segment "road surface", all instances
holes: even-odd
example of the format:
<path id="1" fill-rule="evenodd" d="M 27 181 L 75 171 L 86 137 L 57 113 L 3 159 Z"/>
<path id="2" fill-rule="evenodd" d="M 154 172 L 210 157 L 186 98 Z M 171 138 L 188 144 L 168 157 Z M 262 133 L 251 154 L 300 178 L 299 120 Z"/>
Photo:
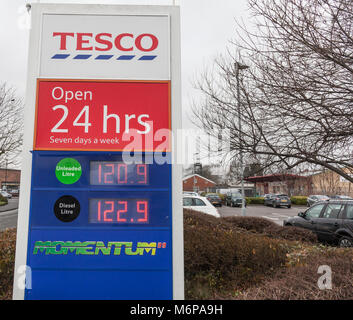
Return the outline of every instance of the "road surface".
<path id="1" fill-rule="evenodd" d="M 2 231 L 6 229 L 7 228 L 13 228 L 17 227 L 17 222 L 18 212 L 17 207 L 18 209 L 18 198 L 13 198 L 15 199 L 9 199 L 8 204 L 0 207 L 0 231 Z"/>
<path id="2" fill-rule="evenodd" d="M 252 216 L 264 218 L 272 221 L 282 226 L 283 225 L 283 221 L 289 217 L 296 216 L 300 212 L 306 211 L 307 207 L 303 206 L 293 206 L 289 209 L 285 207 L 277 208 L 269 207 L 262 205 L 249 205 L 246 209 L 246 216 Z M 236 207 L 232 207 L 222 206 L 221 208 L 217 208 L 222 217 L 235 216 L 242 216 L 241 208 Z"/>

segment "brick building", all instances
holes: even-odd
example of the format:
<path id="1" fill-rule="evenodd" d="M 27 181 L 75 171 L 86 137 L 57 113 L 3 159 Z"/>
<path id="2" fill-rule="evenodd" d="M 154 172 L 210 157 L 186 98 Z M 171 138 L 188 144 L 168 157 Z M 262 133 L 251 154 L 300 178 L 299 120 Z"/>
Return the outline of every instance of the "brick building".
<path id="1" fill-rule="evenodd" d="M 307 196 L 312 194 L 335 195 L 344 195 L 353 197 L 353 184 L 334 172 L 329 170 L 323 170 L 322 172 L 307 176 L 303 176 L 292 174 L 275 174 L 260 176 L 249 177 L 244 180 L 255 183 L 256 193 L 257 195 L 261 195 L 271 193 L 284 193 L 293 196 L 301 195 L 302 196 Z M 352 173 L 348 170 L 346 170 L 349 175 Z"/>
<path id="2" fill-rule="evenodd" d="M 281 193 L 287 194 L 291 196 L 308 195 L 312 193 L 311 177 L 292 174 L 270 174 L 272 175 L 257 176 L 245 178 L 246 181 L 250 182 L 255 183 L 256 193 L 258 195 L 262 195 L 270 193 L 276 194 Z"/>
<path id="3" fill-rule="evenodd" d="M 9 191 L 14 190 L 19 190 L 20 186 L 20 181 L 21 171 L 16 169 L 8 169 L 0 168 L 0 187 L 1 189 L 5 189 Z"/>
<path id="4" fill-rule="evenodd" d="M 216 188 L 216 183 L 213 181 L 201 176 L 201 175 L 196 174 L 192 174 L 183 178 L 183 191 L 205 192 L 214 192 Z"/>
<path id="5" fill-rule="evenodd" d="M 312 192 L 313 194 L 336 195 L 344 195 L 353 197 L 353 183 L 352 183 L 345 179 L 341 176 L 334 172 L 329 170 L 323 170 L 322 172 L 312 175 L 311 178 Z M 346 173 L 351 176 L 352 176 L 351 170 L 345 169 Z"/>

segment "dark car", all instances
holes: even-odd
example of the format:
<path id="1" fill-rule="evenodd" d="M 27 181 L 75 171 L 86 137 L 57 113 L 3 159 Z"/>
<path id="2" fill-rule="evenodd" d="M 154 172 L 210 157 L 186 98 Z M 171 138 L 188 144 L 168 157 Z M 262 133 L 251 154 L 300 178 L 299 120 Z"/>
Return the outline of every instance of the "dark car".
<path id="1" fill-rule="evenodd" d="M 309 208 L 304 212 L 300 212 L 297 217 L 292 217 L 283 222 L 285 226 L 294 226 L 308 229 L 317 234 L 319 241 L 326 243 L 334 244 L 343 247 L 349 247 L 353 246 L 353 201 L 347 200 L 331 200 L 329 201 L 324 201 L 316 203 Z"/>
<path id="2" fill-rule="evenodd" d="M 220 195 L 214 194 L 206 194 L 205 197 L 210 201 L 212 205 L 222 207 L 222 201 L 220 197 L 218 196 Z"/>
<path id="3" fill-rule="evenodd" d="M 324 195 L 310 195 L 307 199 L 307 206 L 309 207 L 315 203 L 321 201 L 325 201 L 331 199 L 328 196 Z"/>
<path id="4" fill-rule="evenodd" d="M 264 203 L 266 206 L 270 206 L 278 208 L 278 207 L 285 206 L 288 208 L 291 208 L 291 201 L 289 196 L 285 194 L 271 194 L 264 198 Z"/>
<path id="5" fill-rule="evenodd" d="M 350 196 L 340 195 L 332 195 L 327 197 L 331 198 L 329 199 L 336 200 L 353 200 L 353 198 L 349 197 Z"/>
<path id="6" fill-rule="evenodd" d="M 275 195 L 273 194 L 266 194 L 262 197 L 264 197 L 264 205 L 266 206 L 270 206 L 268 205 L 272 204 L 272 197 Z"/>
<path id="7" fill-rule="evenodd" d="M 227 206 L 236 207 L 242 207 L 243 199 L 243 197 L 241 193 L 231 193 L 233 194 L 228 194 L 226 197 L 226 204 Z M 246 205 L 246 200 L 245 202 L 245 207 Z"/>

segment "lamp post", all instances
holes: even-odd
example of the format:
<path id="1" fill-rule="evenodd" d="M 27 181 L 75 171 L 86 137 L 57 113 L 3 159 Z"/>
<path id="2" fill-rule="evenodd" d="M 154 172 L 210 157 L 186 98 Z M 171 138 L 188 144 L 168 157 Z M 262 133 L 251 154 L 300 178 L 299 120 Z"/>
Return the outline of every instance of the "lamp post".
<path id="1" fill-rule="evenodd" d="M 239 144 L 239 157 L 241 176 L 241 182 L 242 204 L 242 216 L 246 216 L 246 203 L 244 185 L 244 177 L 243 158 L 242 145 L 242 141 L 240 137 L 240 133 L 242 129 L 241 113 L 240 102 L 240 89 L 239 72 L 240 70 L 244 70 L 249 68 L 249 66 L 243 65 L 238 62 L 234 63 L 236 73 L 237 91 L 237 100 L 238 112 Z"/>
<path id="2" fill-rule="evenodd" d="M 7 173 L 8 161 L 6 157 L 6 161 L 5 174 L 5 180 L 4 185 L 2 189 L 6 191 L 7 191 Z"/>

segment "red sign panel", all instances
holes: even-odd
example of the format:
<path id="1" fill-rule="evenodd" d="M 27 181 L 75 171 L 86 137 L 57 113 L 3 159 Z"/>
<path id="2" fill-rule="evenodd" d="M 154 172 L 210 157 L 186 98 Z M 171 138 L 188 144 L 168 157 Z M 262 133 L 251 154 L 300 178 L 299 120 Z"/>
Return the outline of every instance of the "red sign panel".
<path id="1" fill-rule="evenodd" d="M 103 81 L 96 80 L 92 81 L 84 80 L 62 80 L 40 79 L 37 83 L 37 101 L 34 140 L 34 150 L 45 150 L 122 151 L 126 150 L 143 151 L 170 151 L 170 81 Z"/>

